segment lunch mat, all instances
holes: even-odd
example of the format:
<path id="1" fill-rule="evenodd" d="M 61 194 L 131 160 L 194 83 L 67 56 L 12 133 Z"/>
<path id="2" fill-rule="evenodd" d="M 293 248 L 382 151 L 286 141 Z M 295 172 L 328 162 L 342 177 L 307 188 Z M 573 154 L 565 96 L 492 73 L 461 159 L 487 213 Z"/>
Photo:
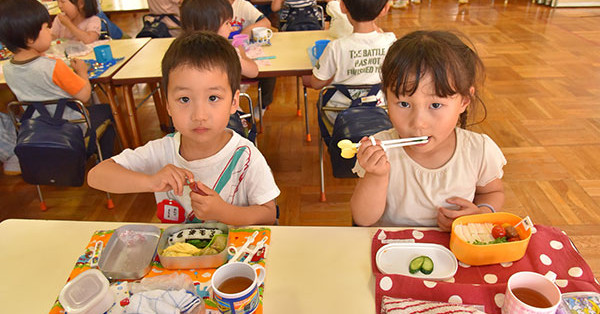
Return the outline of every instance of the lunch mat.
<path id="1" fill-rule="evenodd" d="M 147 278 L 162 275 L 168 275 L 174 273 L 187 274 L 192 280 L 196 290 L 196 294 L 202 296 L 206 305 L 207 313 L 219 313 L 215 302 L 210 298 L 209 293 L 210 280 L 216 268 L 204 269 L 192 269 L 172 270 L 166 269 L 160 264 L 158 254 L 156 254 L 152 263 L 151 271 L 144 277 Z M 253 246 L 266 236 L 268 237 L 265 243 L 265 249 L 260 249 L 252 260 L 252 264 L 258 263 L 266 268 L 266 257 L 270 242 L 270 228 L 240 228 L 229 230 L 229 246 L 234 246 L 239 249 L 246 242 L 246 238 L 252 235 L 255 231 L 259 232 L 252 244 Z M 83 254 L 78 259 L 73 270 L 69 276 L 67 282 L 71 280 L 83 272 L 90 269 L 90 264 L 95 246 L 98 241 L 102 241 L 105 248 L 115 230 L 99 230 L 94 233 Z M 66 313 L 59 302 L 58 297 L 50 311 L 51 314 L 62 313 Z M 258 308 L 254 313 L 259 314 L 263 312 L 263 303 L 264 283 L 259 289 L 260 300 Z M 120 304 L 121 298 L 116 298 L 116 304 Z M 114 281 L 111 285 L 115 284 Z"/>
<path id="2" fill-rule="evenodd" d="M 450 233 L 433 230 L 422 230 L 410 229 L 399 231 L 378 230 L 372 239 L 371 256 L 372 267 L 375 278 L 375 291 L 376 313 L 380 313 L 382 300 L 384 295 L 396 298 L 407 298 L 484 306 L 484 312 L 489 313 L 500 313 L 503 304 L 507 281 L 512 274 L 521 271 L 530 271 L 545 274 L 549 271 L 556 273 L 557 277 L 556 283 L 562 293 L 578 291 L 589 291 L 600 292 L 600 285 L 595 279 L 591 269 L 574 247 L 567 235 L 555 227 L 539 225 L 535 225 L 525 256 L 518 261 L 484 266 L 471 266 L 460 262 L 456 274 L 450 279 L 443 281 L 433 281 L 401 275 L 387 275 L 380 272 L 376 264 L 376 256 L 378 249 L 384 245 L 380 239 L 413 239 L 417 243 L 436 243 L 449 249 Z M 386 235 L 380 235 L 383 231 Z"/>

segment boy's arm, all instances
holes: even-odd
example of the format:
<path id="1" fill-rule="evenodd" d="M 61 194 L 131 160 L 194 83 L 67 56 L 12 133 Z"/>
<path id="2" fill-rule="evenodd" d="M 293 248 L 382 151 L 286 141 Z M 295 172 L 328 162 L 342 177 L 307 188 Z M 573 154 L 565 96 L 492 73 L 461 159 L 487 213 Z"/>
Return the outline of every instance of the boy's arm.
<path id="1" fill-rule="evenodd" d="M 247 57 L 245 53 L 244 49 L 238 49 L 236 48 L 239 54 L 242 72 L 241 74 L 245 77 L 250 78 L 254 78 L 258 75 L 259 71 L 258 66 L 255 61 Z"/>
<path id="2" fill-rule="evenodd" d="M 272 0 L 271 6 L 271 10 L 274 12 L 276 12 L 280 10 L 283 4 L 284 0 Z"/>
<path id="3" fill-rule="evenodd" d="M 83 61 L 79 59 L 72 59 L 71 62 L 72 69 L 67 66 L 61 59 L 57 60 L 53 71 L 52 78 L 53 83 L 73 97 L 83 102 L 87 102 L 91 96 L 91 85 L 88 79 L 87 68 L 87 64 Z"/>
<path id="4" fill-rule="evenodd" d="M 77 75 L 82 78 L 85 82 L 84 86 L 80 91 L 73 95 L 73 97 L 82 101 L 82 102 L 86 102 L 90 99 L 91 95 L 91 85 L 88 79 L 87 65 L 84 60 L 78 59 L 71 59 L 71 66 Z"/>
<path id="5" fill-rule="evenodd" d="M 314 89 L 320 90 L 322 88 L 331 84 L 333 77 L 327 80 L 322 80 L 318 79 L 314 74 L 310 77 L 310 86 Z"/>
<path id="6" fill-rule="evenodd" d="M 156 173 L 152 175 L 145 174 L 127 169 L 117 163 L 112 159 L 108 159 L 103 161 L 90 170 L 88 174 L 88 185 L 93 188 L 113 193 L 127 193 L 156 192 L 173 190 L 176 195 L 182 195 L 184 186 L 188 178 L 193 179 L 193 174 L 188 170 L 176 167 L 171 164 L 166 166 Z"/>
<path id="7" fill-rule="evenodd" d="M 251 30 L 256 27 L 263 27 L 270 28 L 271 24 L 268 18 L 267 18 L 263 16 L 262 18 L 253 24 L 249 25 L 242 30 L 241 33 L 244 34 L 251 36 Z"/>
<path id="8" fill-rule="evenodd" d="M 223 200 L 218 193 L 198 181 L 196 186 L 207 195 L 202 195 L 194 192 L 190 192 L 190 196 L 193 210 L 196 217 L 205 220 L 216 220 L 227 224 L 236 225 L 275 224 L 276 216 L 276 208 L 274 199 L 262 205 L 236 206 L 228 203 Z"/>

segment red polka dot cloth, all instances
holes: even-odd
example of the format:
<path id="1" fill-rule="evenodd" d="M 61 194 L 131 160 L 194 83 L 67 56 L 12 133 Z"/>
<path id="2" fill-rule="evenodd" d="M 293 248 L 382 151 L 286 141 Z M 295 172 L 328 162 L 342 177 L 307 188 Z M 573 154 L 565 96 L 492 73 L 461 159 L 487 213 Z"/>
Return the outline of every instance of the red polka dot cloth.
<path id="1" fill-rule="evenodd" d="M 378 230 L 372 239 L 371 258 L 373 272 L 375 276 L 376 306 L 376 313 L 381 313 L 381 307 L 383 296 L 454 303 L 459 303 L 482 306 L 486 313 L 500 313 L 504 300 L 504 294 L 506 287 L 506 283 L 512 274 L 521 271 L 532 271 L 542 274 L 552 271 L 557 275 L 556 283 L 562 292 L 589 291 L 600 292 L 600 284 L 596 281 L 590 268 L 573 246 L 566 234 L 555 227 L 539 225 L 535 225 L 525 256 L 521 259 L 514 262 L 480 266 L 471 266 L 460 262 L 456 274 L 450 279 L 443 281 L 432 281 L 400 275 L 385 275 L 379 271 L 375 262 L 375 257 L 378 249 L 384 245 L 380 239 L 413 239 L 417 243 L 434 243 L 449 248 L 450 233 L 433 230 L 417 230 L 411 229 L 399 231 L 390 231 Z M 379 236 L 381 232 L 386 232 L 384 237 Z"/>

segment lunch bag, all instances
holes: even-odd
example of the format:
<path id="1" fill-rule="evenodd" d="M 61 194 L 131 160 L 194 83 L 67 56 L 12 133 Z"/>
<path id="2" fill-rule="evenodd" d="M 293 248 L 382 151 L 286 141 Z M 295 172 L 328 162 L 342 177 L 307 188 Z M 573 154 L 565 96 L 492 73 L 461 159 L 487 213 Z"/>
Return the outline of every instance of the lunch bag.
<path id="1" fill-rule="evenodd" d="M 161 38 L 172 37 L 166 24 L 162 22 L 163 18 L 167 17 L 180 27 L 181 25 L 180 21 L 172 14 L 162 14 L 158 15 L 152 14 L 147 14 L 142 17 L 144 26 L 141 31 L 137 34 L 136 38 L 146 37 L 157 38 Z"/>
<path id="2" fill-rule="evenodd" d="M 318 16 L 319 13 L 311 6 L 307 7 L 297 8 L 290 8 L 288 15 L 280 29 L 282 31 L 295 31 L 318 30 L 323 29 Z"/>
<path id="3" fill-rule="evenodd" d="M 377 106 L 377 98 L 375 97 L 381 88 L 380 83 L 372 86 L 367 95 L 353 99 L 347 87 L 343 85 L 333 85 L 337 88 L 329 90 L 324 96 L 324 104 L 338 91 L 348 98 L 352 100 L 351 105 L 346 109 L 340 112 L 336 117 L 332 131 L 330 136 L 322 120 L 327 118 L 319 116 L 319 123 L 324 140 L 328 147 L 334 177 L 339 178 L 350 178 L 358 176 L 351 171 L 356 162 L 356 156 L 350 159 L 341 158 L 341 150 L 336 144 L 343 139 L 348 139 L 355 143 L 359 142 L 363 137 L 372 135 L 384 130 L 389 129 L 393 127 L 386 111 L 382 108 Z"/>
<path id="4" fill-rule="evenodd" d="M 79 112 L 79 108 L 66 99 L 62 99 L 57 102 L 55 114 L 51 116 L 44 104 L 38 103 L 28 106 L 20 120 L 20 124 L 15 152 L 19 159 L 23 178 L 27 183 L 41 185 L 82 186 L 84 180 L 87 155 L 83 131 L 78 125 L 62 119 L 63 112 L 67 106 Z M 89 132 L 89 141 L 95 141 L 95 132 Z M 36 111 L 41 115 L 31 118 Z"/>

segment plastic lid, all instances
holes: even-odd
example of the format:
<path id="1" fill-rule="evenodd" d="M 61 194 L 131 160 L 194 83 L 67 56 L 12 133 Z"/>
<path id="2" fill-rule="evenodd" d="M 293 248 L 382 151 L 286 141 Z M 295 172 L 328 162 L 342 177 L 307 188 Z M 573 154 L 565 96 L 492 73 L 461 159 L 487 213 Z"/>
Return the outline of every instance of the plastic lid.
<path id="1" fill-rule="evenodd" d="M 97 269 L 91 269 L 82 273 L 65 285 L 59 296 L 59 301 L 67 313 L 81 313 L 88 312 L 95 309 L 103 300 L 107 294 L 109 286 L 109 283 L 105 276 Z"/>

